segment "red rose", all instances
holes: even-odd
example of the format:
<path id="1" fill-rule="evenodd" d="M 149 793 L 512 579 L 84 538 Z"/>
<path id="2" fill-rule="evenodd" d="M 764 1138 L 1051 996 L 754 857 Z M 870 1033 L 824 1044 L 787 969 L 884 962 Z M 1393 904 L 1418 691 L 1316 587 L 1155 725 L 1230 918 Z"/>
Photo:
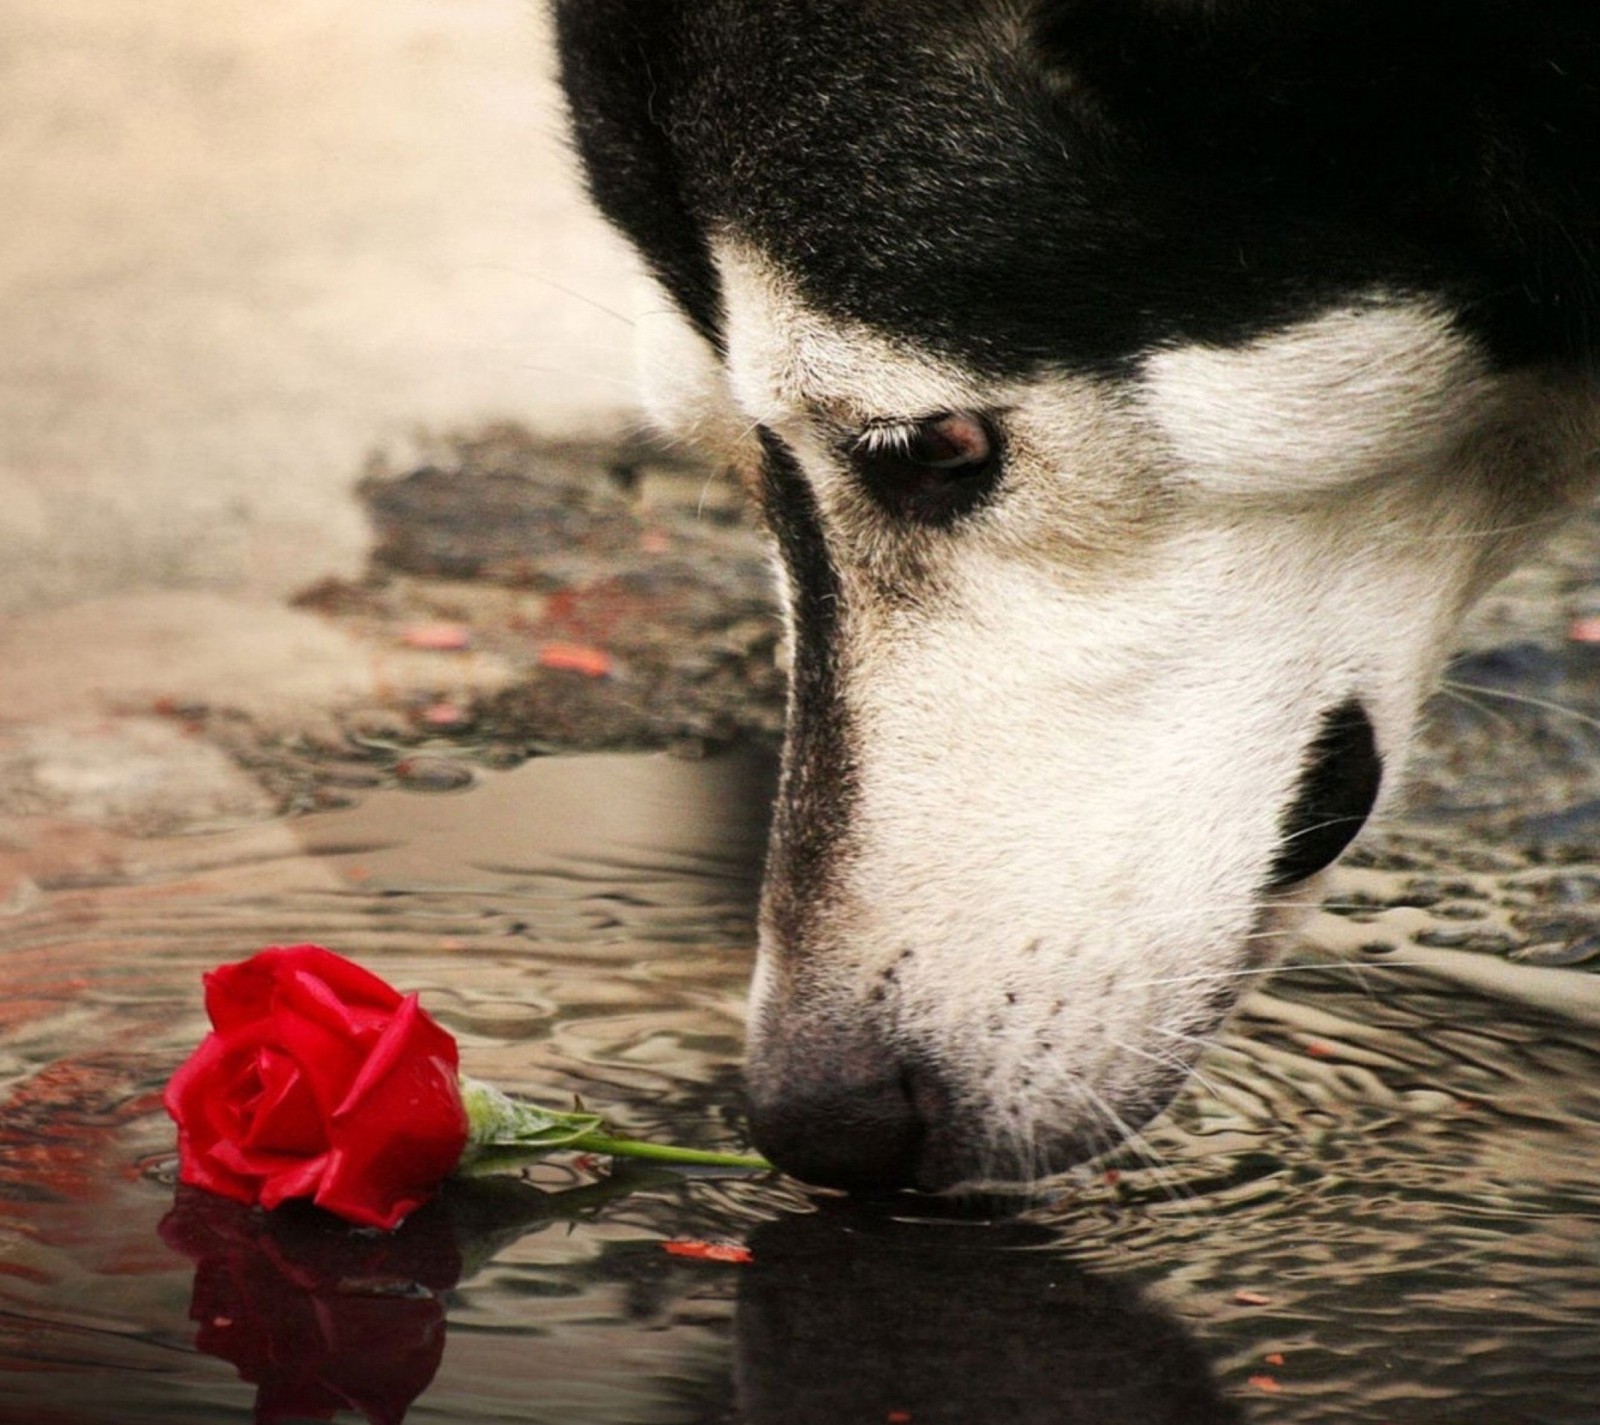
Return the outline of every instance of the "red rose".
<path id="1" fill-rule="evenodd" d="M 239 1200 L 271 1208 L 288 1199 L 303 1197 L 352 1221 L 390 1230 L 430 1196 L 457 1165 L 467 1142 L 467 1121 L 458 1084 L 458 1052 L 454 1039 L 422 1010 L 415 995 L 403 997 L 380 979 L 321 946 L 273 947 L 204 975 L 206 1008 L 214 1028 L 166 1086 L 165 1105 L 178 1125 L 181 1181 Z"/>

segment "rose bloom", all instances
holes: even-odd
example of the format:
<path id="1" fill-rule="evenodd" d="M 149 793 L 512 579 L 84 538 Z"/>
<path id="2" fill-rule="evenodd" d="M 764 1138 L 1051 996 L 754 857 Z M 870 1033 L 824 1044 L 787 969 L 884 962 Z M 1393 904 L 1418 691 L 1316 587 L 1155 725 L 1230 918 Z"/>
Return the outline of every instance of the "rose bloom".
<path id="1" fill-rule="evenodd" d="M 431 1196 L 460 1160 L 469 1132 L 458 1081 L 458 1052 L 454 1038 L 422 1010 L 415 995 L 403 996 L 379 978 L 320 946 L 271 947 L 238 964 L 222 967 L 204 976 L 206 1008 L 214 1028 L 169 1082 L 163 1100 L 179 1128 L 179 1175 L 183 1182 L 244 1202 L 271 1208 L 288 1199 L 305 1197 L 353 1222 L 390 1230 Z"/>

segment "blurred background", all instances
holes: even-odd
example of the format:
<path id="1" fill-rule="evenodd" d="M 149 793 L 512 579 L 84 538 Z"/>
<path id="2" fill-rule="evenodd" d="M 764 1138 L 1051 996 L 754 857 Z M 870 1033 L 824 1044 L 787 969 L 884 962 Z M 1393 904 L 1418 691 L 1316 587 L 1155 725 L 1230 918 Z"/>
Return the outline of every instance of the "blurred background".
<path id="1" fill-rule="evenodd" d="M 273 600 L 318 576 L 356 571 L 369 535 L 350 490 L 375 447 L 403 459 L 412 433 L 511 417 L 546 435 L 619 430 L 632 407 L 627 322 L 633 272 L 623 248 L 585 208 L 568 156 L 540 0 L 141 0 L 8 0 L 3 22 L 0 151 L 9 216 L 0 229 L 0 600 L 3 652 L 72 631 L 60 609 L 109 596 L 175 590 Z"/>

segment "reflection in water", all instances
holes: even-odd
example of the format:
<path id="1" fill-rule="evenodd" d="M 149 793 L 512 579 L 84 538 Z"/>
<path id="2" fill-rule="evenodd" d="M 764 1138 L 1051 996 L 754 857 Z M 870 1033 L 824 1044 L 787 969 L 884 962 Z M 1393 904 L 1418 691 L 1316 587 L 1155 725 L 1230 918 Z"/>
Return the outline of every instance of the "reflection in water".
<path id="1" fill-rule="evenodd" d="M 1023 1226 L 905 1221 L 844 1209 L 783 1218 L 759 1228 L 751 1242 L 755 1261 L 742 1278 L 735 1323 L 741 1425 L 821 1425 L 825 1422 L 1016 1422 L 1020 1425 L 1223 1425 L 1242 1417 L 1221 1399 L 1204 1356 L 1177 1322 L 1124 1287 L 1085 1274 L 1045 1246 L 1050 1234 Z"/>
<path id="2" fill-rule="evenodd" d="M 908 1220 L 876 1207 L 832 1202 L 764 1223 L 751 1235 L 749 1265 L 681 1267 L 647 1243 L 551 1275 L 571 1295 L 603 1295 L 606 1279 L 623 1286 L 643 1317 L 702 1314 L 736 1287 L 732 1366 L 703 1361 L 697 1375 L 677 1374 L 643 1418 L 762 1425 L 828 1425 L 1007 1421 L 1022 1425 L 1233 1425 L 1243 1417 L 1221 1398 L 1203 1353 L 1178 1322 L 1127 1287 L 1087 1274 L 1062 1257 L 1052 1232 L 1038 1225 Z M 392 1234 L 362 1232 L 300 1203 L 268 1213 L 183 1186 L 159 1230 L 164 1242 L 196 1263 L 190 1310 L 197 1350 L 227 1360 L 255 1390 L 254 1421 L 272 1425 L 355 1412 L 373 1425 L 399 1425 L 438 1372 L 446 1341 L 446 1295 L 554 1218 L 599 1221 L 631 1194 L 669 1185 L 673 1176 L 646 1168 L 594 1186 L 549 1193 L 512 1178 L 458 1183 Z"/>
<path id="3" fill-rule="evenodd" d="M 241 1379 L 257 1386 L 254 1420 L 262 1425 L 305 1419 L 331 1420 L 339 1410 L 354 1410 L 374 1425 L 399 1425 L 411 1404 L 432 1381 L 444 1352 L 445 1316 L 441 1294 L 458 1281 L 461 1262 L 448 1226 L 437 1213 L 417 1216 L 396 1234 L 354 1233 L 307 1213 L 284 1211 L 269 1215 L 201 1190 L 184 1188 L 160 1229 L 164 1241 L 196 1262 L 190 1316 L 198 1325 L 196 1349 L 233 1363 Z"/>
<path id="4" fill-rule="evenodd" d="M 539 889 L 569 895 L 586 891 L 626 901 L 630 890 L 654 896 L 671 887 L 681 894 L 702 879 L 737 881 L 752 900 L 776 783 L 775 760 L 761 749 L 742 749 L 703 761 L 623 754 L 537 760 L 511 774 L 484 779 L 466 796 L 421 799 L 414 814 L 397 823 L 395 798 L 371 798 L 345 811 L 303 820 L 295 825 L 304 847 L 315 855 L 358 861 L 366 886 L 392 886 L 409 894 L 443 885 L 484 884 L 487 876 L 537 877 Z"/>
<path id="5" fill-rule="evenodd" d="M 394 1418 L 435 1352 L 441 1302 L 450 1330 L 432 1382 L 410 1407 L 406 1425 L 806 1425 L 1029 1421 L 1255 1421 L 1592 1425 L 1599 1388 L 1600 977 L 1551 958 L 1600 923 L 1600 860 L 1574 854 L 1540 860 L 1431 832 L 1392 832 L 1390 860 L 1346 868 L 1339 902 L 1310 925 L 1312 946 L 1247 1002 L 1178 1104 L 1131 1149 L 1029 1215 L 1051 1235 L 1036 1242 L 1020 1227 L 896 1223 L 809 1203 L 790 1183 L 675 1175 L 542 1195 L 526 1184 L 471 1184 L 442 1204 L 447 1229 L 417 1263 L 293 1226 L 167 1226 L 206 1266 L 163 1245 L 155 1225 L 172 1208 L 172 1132 L 158 1090 L 204 1031 L 200 973 L 276 939 L 326 942 L 415 990 L 460 1040 L 470 1073 L 554 1101 L 574 1092 L 632 1132 L 718 1148 L 740 1144 L 736 1085 L 769 765 L 759 759 L 543 758 L 450 799 L 377 791 L 356 808 L 278 826 L 118 844 L 89 872 L 44 876 L 0 920 L 0 1425 L 242 1425 L 256 1411 L 346 1402 L 339 1419 Z M 746 1243 L 750 1265 L 692 1261 L 661 1250 L 672 1237 Z M 259 1301 L 274 1303 L 254 1340 L 236 1326 Z M 567 1187 L 590 1173 L 571 1163 L 536 1180 Z M 366 1375 L 391 1347 L 402 1359 Z"/>
<path id="6" fill-rule="evenodd" d="M 158 1230 L 164 1242 L 196 1264 L 189 1316 L 197 1324 L 196 1349 L 232 1363 L 243 1381 L 256 1386 L 254 1418 L 258 1425 L 282 1425 L 306 1419 L 332 1420 L 341 1409 L 356 1412 L 373 1425 L 398 1425 L 438 1372 L 446 1340 L 445 1294 L 501 1248 L 558 1217 L 578 1219 L 658 1177 L 625 1171 L 609 1183 L 548 1193 L 512 1177 L 458 1182 L 392 1232 L 364 1231 L 300 1202 L 268 1212 L 182 1184 Z"/>

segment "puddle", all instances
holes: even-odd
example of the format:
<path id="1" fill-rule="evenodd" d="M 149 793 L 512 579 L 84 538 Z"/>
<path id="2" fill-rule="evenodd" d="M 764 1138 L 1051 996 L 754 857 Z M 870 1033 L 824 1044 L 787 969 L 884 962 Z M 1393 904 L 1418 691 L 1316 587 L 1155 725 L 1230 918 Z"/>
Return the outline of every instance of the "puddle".
<path id="1" fill-rule="evenodd" d="M 655 755 L 538 759 L 515 770 L 422 778 L 339 811 L 205 836 L 97 841 L 94 854 L 39 871 L 0 923 L 0 1419 L 52 1425 L 308 1420 L 654 1425 L 658 1422 L 927 1422 L 1581 1421 L 1600 1393 L 1600 988 L 1570 932 L 1600 888 L 1600 863 L 1486 852 L 1449 825 L 1402 829 L 1348 873 L 1301 954 L 1251 998 L 1177 1106 L 1132 1149 L 1019 1219 L 987 1222 L 873 1213 L 772 1180 L 546 1165 L 527 1179 L 461 1184 L 391 1238 L 351 1234 L 308 1212 L 263 1218 L 193 1192 L 174 1193 L 171 1129 L 157 1102 L 162 1082 L 203 1032 L 199 974 L 270 942 L 320 941 L 362 960 L 423 1000 L 459 1039 L 468 1072 L 554 1099 L 575 1092 L 629 1130 L 713 1148 L 739 1145 L 737 1067 L 771 761 L 753 752 L 689 762 Z M 672 1237 L 744 1243 L 750 1263 L 693 1260 L 663 1251 Z"/>

